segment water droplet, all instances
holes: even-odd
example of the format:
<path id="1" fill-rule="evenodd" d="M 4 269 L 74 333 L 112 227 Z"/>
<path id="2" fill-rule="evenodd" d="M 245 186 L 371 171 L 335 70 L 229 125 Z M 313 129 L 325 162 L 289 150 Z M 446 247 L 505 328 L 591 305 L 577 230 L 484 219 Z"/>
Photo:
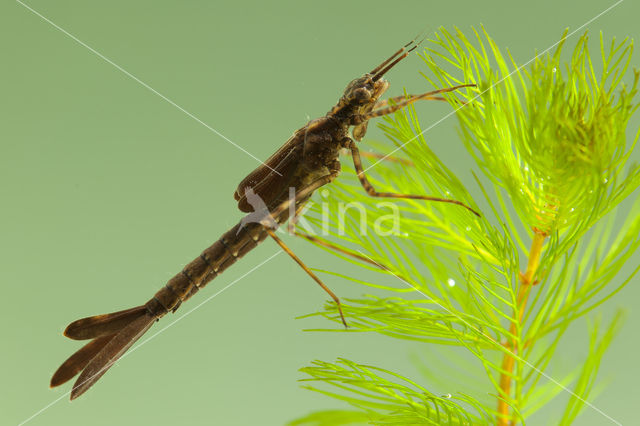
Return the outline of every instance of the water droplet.
<path id="1" fill-rule="evenodd" d="M 528 165 L 525 165 L 524 169 L 525 171 L 529 171 L 529 169 Z"/>
<path id="2" fill-rule="evenodd" d="M 465 229 L 467 230 L 465 231 L 470 231 L 471 229 L 470 225 L 469 227 L 468 225 Z"/>
<path id="3" fill-rule="evenodd" d="M 401 233 L 402 236 L 407 237 L 409 236 L 409 234 L 405 232 L 406 233 Z"/>
<path id="4" fill-rule="evenodd" d="M 591 194 L 593 193 L 593 190 L 589 190 L 588 193 Z"/>
<path id="5" fill-rule="evenodd" d="M 446 191 L 446 195 L 449 196 L 450 194 L 450 192 L 448 191 Z"/>
<path id="6" fill-rule="evenodd" d="M 552 72 L 555 73 L 556 71 L 556 67 L 553 67 Z"/>
<path id="7" fill-rule="evenodd" d="M 454 279 L 450 278 L 447 280 L 447 284 L 451 287 L 454 287 L 456 283 Z"/>
<path id="8" fill-rule="evenodd" d="M 607 177 L 606 179 L 605 177 L 603 180 L 603 184 L 604 182 L 606 184 L 608 181 Z"/>
<path id="9" fill-rule="evenodd" d="M 322 189 L 321 192 L 322 197 L 327 198 L 329 195 L 329 190 L 327 189 Z"/>
<path id="10" fill-rule="evenodd" d="M 570 212 L 572 212 L 576 209 L 574 208 L 572 208 L 571 207 Z"/>
<path id="11" fill-rule="evenodd" d="M 444 395 L 443 394 L 443 398 L 449 399 L 453 396 L 449 393 Z"/>

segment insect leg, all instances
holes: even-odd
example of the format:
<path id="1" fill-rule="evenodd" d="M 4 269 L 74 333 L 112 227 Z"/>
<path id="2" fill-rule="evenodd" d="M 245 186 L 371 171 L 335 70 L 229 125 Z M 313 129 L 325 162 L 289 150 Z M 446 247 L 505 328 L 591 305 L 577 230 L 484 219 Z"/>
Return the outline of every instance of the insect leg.
<path id="1" fill-rule="evenodd" d="M 296 204 L 310 196 L 316 190 L 322 186 L 332 181 L 337 176 L 339 172 L 335 171 L 316 180 L 306 187 L 297 193 L 293 199 L 289 199 L 283 202 L 277 207 L 271 211 L 270 215 L 275 220 L 290 207 L 292 203 Z M 284 243 L 281 239 L 276 236 L 274 231 L 269 226 L 264 226 L 267 232 L 285 252 L 291 256 L 330 296 L 336 302 L 343 324 L 347 326 L 341 306 L 339 298 L 296 256 Z M 293 217 L 295 218 L 295 213 Z"/>
<path id="2" fill-rule="evenodd" d="M 314 279 L 323 290 L 329 294 L 336 304 L 342 321 L 345 327 L 348 327 L 344 316 L 339 298 L 305 265 L 291 250 L 280 238 L 276 236 L 273 230 L 267 228 L 267 232 L 286 253 L 310 276 Z"/>
<path id="3" fill-rule="evenodd" d="M 433 93 L 429 92 L 421 95 L 411 95 L 413 94 L 405 95 L 401 95 L 389 98 L 376 102 L 374 106 L 374 110 L 388 106 L 393 102 L 396 106 L 398 103 L 405 102 L 411 100 L 415 101 L 424 99 L 425 100 L 431 100 L 446 101 L 446 98 L 439 96 L 431 95 Z"/>
<path id="4" fill-rule="evenodd" d="M 298 231 L 295 227 L 300 210 L 304 207 L 300 206 L 296 211 L 295 216 L 291 218 L 288 224 L 288 232 L 293 235 L 302 238 L 331 250 L 357 259 L 363 262 L 368 263 L 381 269 L 389 272 L 399 277 L 408 283 L 409 280 L 394 272 L 388 267 L 383 264 L 368 257 L 344 248 L 325 240 L 312 235 L 306 234 Z"/>
<path id="5" fill-rule="evenodd" d="M 398 96 L 377 102 L 374 107 L 374 110 L 362 116 L 363 121 L 373 118 L 390 114 L 406 106 L 419 100 L 431 100 L 446 101 L 446 98 L 441 96 L 437 96 L 438 94 L 451 92 L 466 87 L 475 87 L 475 84 L 465 84 L 451 87 L 437 90 L 418 95 L 411 95 L 407 98 L 404 96 Z M 395 105 L 389 105 L 389 101 L 395 102 Z"/>
<path id="6" fill-rule="evenodd" d="M 415 166 L 415 164 L 410 160 L 398 157 L 371 152 L 364 151 L 360 153 L 361 157 L 369 158 L 374 159 L 381 160 L 385 160 L 395 162 L 409 166 Z"/>
<path id="7" fill-rule="evenodd" d="M 366 192 L 371 196 L 376 197 L 392 198 L 411 199 L 417 199 L 431 201 L 450 203 L 459 205 L 467 209 L 480 218 L 480 214 L 465 204 L 457 200 L 447 199 L 422 195 L 404 194 L 382 192 L 378 192 L 368 180 L 363 169 L 359 151 L 354 141 L 350 140 L 347 145 L 351 152 L 357 176 Z"/>
<path id="8" fill-rule="evenodd" d="M 386 270 L 387 268 L 374 261 L 373 261 L 366 257 L 359 254 L 343 248 L 322 239 L 309 234 L 303 233 L 298 231 L 295 226 L 299 216 L 298 213 L 304 207 L 302 206 L 296 210 L 296 215 L 289 219 L 288 228 L 288 232 L 295 236 L 303 238 L 313 243 L 323 246 L 327 248 L 355 258 L 361 261 L 368 263 Z"/>

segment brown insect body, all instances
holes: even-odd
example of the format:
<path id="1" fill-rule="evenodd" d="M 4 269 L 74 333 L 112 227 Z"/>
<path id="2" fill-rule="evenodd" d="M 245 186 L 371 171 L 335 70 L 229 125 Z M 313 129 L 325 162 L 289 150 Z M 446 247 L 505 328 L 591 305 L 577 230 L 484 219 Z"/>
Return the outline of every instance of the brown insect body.
<path id="1" fill-rule="evenodd" d="M 354 137 L 360 141 L 366 132 L 367 119 L 362 118 L 370 111 L 389 85 L 387 81 L 380 78 L 374 82 L 375 75 L 369 73 L 348 83 L 343 95 L 335 106 L 323 117 L 311 121 L 296 131 L 286 143 L 260 166 L 242 180 L 233 196 L 238 202 L 239 209 L 244 212 L 251 212 L 253 208 L 246 202 L 245 190 L 250 187 L 265 201 L 270 210 L 289 198 L 289 188 L 295 188 L 296 194 L 317 179 L 330 174 L 338 174 L 340 170 L 339 153 L 344 148 L 348 148 L 351 141 L 349 134 L 350 127 L 354 126 Z M 298 204 L 304 204 L 301 199 Z"/>
<path id="2" fill-rule="evenodd" d="M 252 206 L 247 199 L 248 188 L 263 201 L 268 209 L 267 213 L 276 224 L 284 224 L 290 217 L 290 211 L 297 211 L 318 188 L 334 180 L 340 172 L 339 152 L 345 148 L 350 150 L 361 182 L 370 195 L 375 196 L 443 201 L 463 205 L 458 201 L 415 195 L 378 193 L 367 180 L 362 169 L 357 148 L 349 135 L 351 128 L 354 139 L 359 140 L 365 135 L 369 118 L 388 114 L 419 99 L 443 99 L 433 95 L 471 85 L 464 85 L 407 98 L 402 97 L 392 98 L 398 104 L 390 106 L 378 100 L 390 85 L 381 76 L 418 46 L 412 41 L 369 73 L 350 82 L 336 105 L 323 117 L 311 121 L 296 131 L 292 137 L 262 165 L 242 180 L 234 194 L 241 212 L 253 212 Z M 65 361 L 54 374 L 50 386 L 59 386 L 81 372 L 71 391 L 71 399 L 78 397 L 96 382 L 150 327 L 156 321 L 171 311 L 175 312 L 181 304 L 270 235 L 334 299 L 340 309 L 339 300 L 283 243 L 264 222 L 247 222 L 243 220 L 232 228 L 179 272 L 144 305 L 123 311 L 83 318 L 70 324 L 63 334 L 73 340 L 91 340 Z M 295 198 L 289 198 L 293 187 Z"/>

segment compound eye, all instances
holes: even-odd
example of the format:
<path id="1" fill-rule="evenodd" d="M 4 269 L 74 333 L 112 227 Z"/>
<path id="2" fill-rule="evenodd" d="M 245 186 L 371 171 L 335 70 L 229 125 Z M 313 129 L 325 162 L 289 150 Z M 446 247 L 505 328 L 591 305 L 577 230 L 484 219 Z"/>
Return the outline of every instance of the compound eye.
<path id="1" fill-rule="evenodd" d="M 354 98 L 358 100 L 359 101 L 363 102 L 367 101 L 371 99 L 371 95 L 370 91 L 365 88 L 357 88 L 353 93 Z"/>

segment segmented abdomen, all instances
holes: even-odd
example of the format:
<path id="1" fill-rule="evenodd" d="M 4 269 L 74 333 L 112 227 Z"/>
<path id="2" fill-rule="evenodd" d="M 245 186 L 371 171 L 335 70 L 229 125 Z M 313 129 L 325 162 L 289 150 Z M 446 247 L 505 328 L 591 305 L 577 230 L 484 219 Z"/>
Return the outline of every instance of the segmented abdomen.
<path id="1" fill-rule="evenodd" d="M 191 262 L 184 267 L 182 271 L 169 280 L 165 286 L 154 295 L 145 305 L 150 314 L 160 318 L 170 311 L 175 311 L 183 301 L 187 300 L 214 278 L 259 244 L 268 235 L 262 225 L 258 223 L 244 223 L 240 222 L 228 231 L 217 241 L 205 250 Z"/>

